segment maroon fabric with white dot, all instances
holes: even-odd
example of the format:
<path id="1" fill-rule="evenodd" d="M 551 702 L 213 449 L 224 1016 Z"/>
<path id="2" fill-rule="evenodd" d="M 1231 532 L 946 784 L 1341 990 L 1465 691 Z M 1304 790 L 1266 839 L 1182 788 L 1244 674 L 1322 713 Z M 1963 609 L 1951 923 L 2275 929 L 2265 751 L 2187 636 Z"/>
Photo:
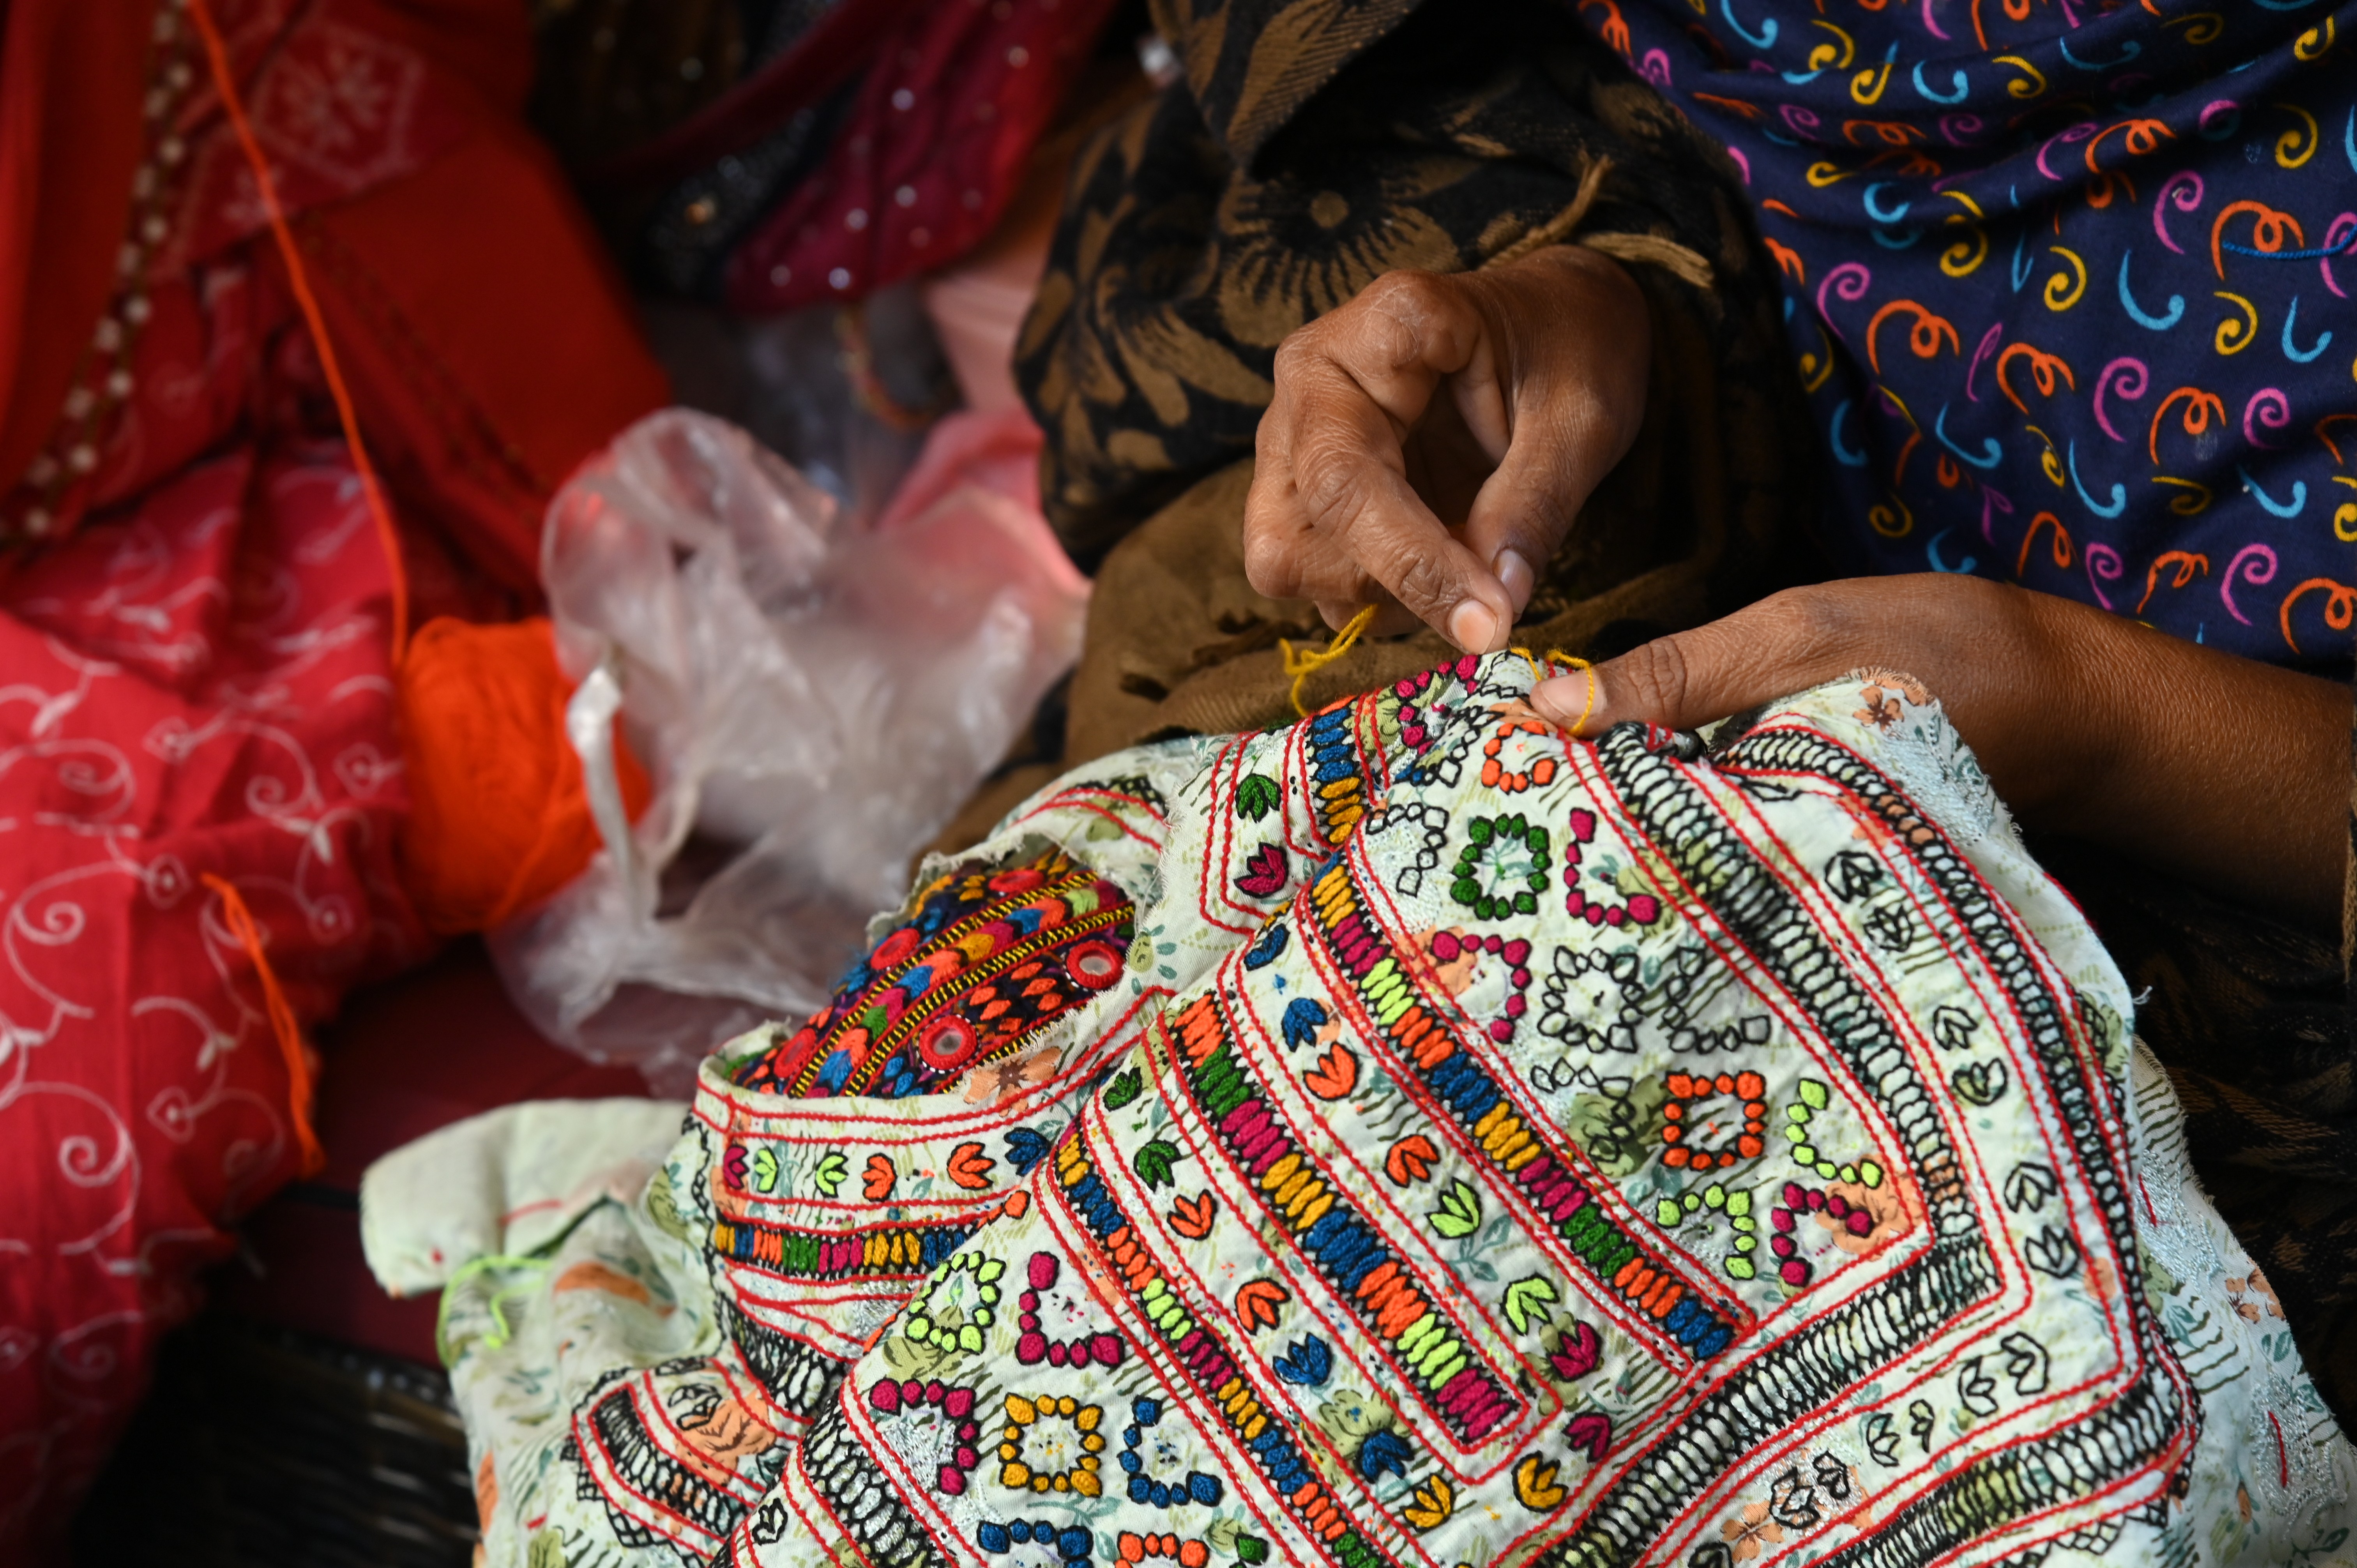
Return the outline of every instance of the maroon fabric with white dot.
<path id="1" fill-rule="evenodd" d="M 1020 180 L 1026 161 L 1077 70 L 1085 61 L 1114 0 L 949 0 L 920 9 L 879 46 L 852 112 L 823 164 L 749 234 L 728 262 L 725 285 L 729 305 L 742 312 L 774 313 L 826 299 L 854 299 L 957 258 L 987 234 Z"/>

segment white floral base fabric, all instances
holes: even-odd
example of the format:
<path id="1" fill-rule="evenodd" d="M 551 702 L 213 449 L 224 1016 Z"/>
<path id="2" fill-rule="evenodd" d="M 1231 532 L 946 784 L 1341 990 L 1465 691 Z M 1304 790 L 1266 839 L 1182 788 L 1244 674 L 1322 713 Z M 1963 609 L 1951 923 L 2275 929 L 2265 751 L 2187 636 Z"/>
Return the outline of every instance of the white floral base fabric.
<path id="1" fill-rule="evenodd" d="M 450 1279 L 446 1345 L 478 1456 L 488 1560 L 511 1564 L 1150 1563 L 1863 1565 L 2347 1563 L 2353 1454 L 2307 1378 L 2269 1290 L 2195 1183 L 2167 1079 L 2132 1043 L 2130 998 L 2092 930 L 2021 850 L 2003 810 L 1929 695 L 1902 676 L 1867 671 L 1693 738 L 1632 726 L 1575 741 L 1526 706 L 1536 667 L 1515 655 L 1461 662 L 1266 735 L 1175 742 L 1115 756 L 1058 781 L 960 867 L 930 866 L 834 1008 L 808 1028 L 759 1030 L 707 1061 L 683 1133 L 648 1181 L 597 1183 L 546 1121 L 500 1112 L 390 1157 L 363 1198 L 378 1272 L 412 1288 Z M 530 1230 L 488 1214 L 483 1168 Z M 969 1068 L 944 1051 L 995 1041 Z"/>

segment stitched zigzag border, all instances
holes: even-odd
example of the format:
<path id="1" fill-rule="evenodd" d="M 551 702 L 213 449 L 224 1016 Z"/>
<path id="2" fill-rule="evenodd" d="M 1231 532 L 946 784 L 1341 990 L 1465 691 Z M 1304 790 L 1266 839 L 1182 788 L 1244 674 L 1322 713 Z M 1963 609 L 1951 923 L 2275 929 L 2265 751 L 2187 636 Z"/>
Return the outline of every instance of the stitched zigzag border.
<path id="1" fill-rule="evenodd" d="M 1917 1160 L 1935 1240 L 1924 1254 L 1870 1288 L 1819 1315 L 1781 1343 L 1734 1367 L 1669 1436 L 1628 1467 L 1570 1536 L 1539 1559 L 1548 1568 L 1619 1568 L 1637 1562 L 1686 1495 L 1792 1422 L 1835 1401 L 1876 1367 L 1902 1355 L 1998 1284 L 1996 1271 L 1923 1085 L 1881 1011 L 1850 978 L 1806 912 L 1710 805 L 1684 767 L 1646 748 L 1637 731 L 1616 728 L 1597 744 L 1598 761 L 1641 833 L 1668 853 L 1691 890 L 1772 976 L 1803 1000 L 1824 1035 L 1898 1129 L 1902 1148 L 1932 1151 Z M 2169 1375 L 2173 1364 L 2145 1301 L 2132 1221 L 2080 1058 L 2072 1049 L 2058 1004 L 2007 918 L 1953 845 L 1917 819 L 1895 782 L 1846 749 L 1806 732 L 1778 730 L 1746 736 L 1719 759 L 1724 770 L 1813 774 L 1851 793 L 1901 832 L 1895 837 L 1947 903 L 2019 1013 L 2063 1111 L 2116 1253 L 2144 1365 L 2112 1404 L 2063 1428 L 1987 1455 L 1945 1477 L 1869 1538 L 1824 1561 L 1829 1568 L 1926 1568 L 1962 1542 L 2095 1493 L 2167 1457 L 2190 1454 L 2201 1414 L 2194 1392 Z"/>

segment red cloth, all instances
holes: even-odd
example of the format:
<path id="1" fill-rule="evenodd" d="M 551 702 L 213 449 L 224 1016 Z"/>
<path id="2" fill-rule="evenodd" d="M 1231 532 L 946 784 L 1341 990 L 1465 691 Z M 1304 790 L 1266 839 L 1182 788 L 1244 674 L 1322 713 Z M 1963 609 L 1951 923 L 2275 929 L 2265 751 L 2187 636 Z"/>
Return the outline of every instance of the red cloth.
<path id="1" fill-rule="evenodd" d="M 0 1562 L 38 1561 L 62 1500 L 92 1475 L 142 1390 L 156 1340 L 194 1307 L 190 1275 L 231 1248 L 225 1226 L 292 1176 L 297 1164 L 285 1069 L 253 966 L 201 878 L 216 873 L 236 886 L 267 936 L 267 959 L 299 1016 L 317 1019 L 353 979 L 415 959 L 426 940 L 400 888 L 391 849 L 403 799 L 383 616 L 390 580 L 341 446 L 264 455 L 243 450 L 199 466 L 17 572 L 0 596 L 0 836 L 7 841 L 0 959 Z"/>
<path id="2" fill-rule="evenodd" d="M 525 604 L 536 598 L 539 522 L 547 499 L 586 454 L 669 396 L 617 277 L 550 158 L 519 121 L 530 56 L 522 7 L 510 0 L 211 0 L 353 394 L 361 428 L 407 526 L 448 542 L 464 569 Z M 130 0 L 15 0 L 0 50 L 0 366 L 12 339 L 21 345 L 0 411 L 0 545 L 39 507 L 55 538 L 90 511 L 124 501 L 257 422 L 335 428 L 308 340 L 301 331 L 247 166 L 184 22 L 178 48 L 149 48 L 148 7 Z M 158 90 L 159 81 L 188 73 L 169 116 L 142 141 L 145 101 Z M 92 339 L 103 321 L 124 330 L 120 395 Z M 119 275 L 119 253 L 153 226 L 137 276 Z M 418 621 L 432 613 L 439 563 L 422 563 Z M 81 475 L 66 460 L 80 441 L 95 459 Z M 119 199 L 144 184 L 156 192 L 146 206 Z"/>
<path id="3" fill-rule="evenodd" d="M 0 559 L 0 1563 L 44 1563 L 59 1553 L 67 1514 L 144 1389 L 156 1341 L 196 1305 L 195 1271 L 230 1250 L 226 1229 L 296 1172 L 287 1073 L 251 961 L 201 877 L 216 873 L 240 889 L 297 1018 L 314 1024 L 354 982 L 415 961 L 426 941 L 399 883 L 392 845 L 405 804 L 387 648 L 390 574 L 205 66 L 182 12 L 145 0 L 6 0 L 0 48 L 0 548 L 38 511 L 49 543 Z M 576 461 L 666 396 L 618 287 L 549 164 L 518 124 L 530 37 L 520 0 L 210 0 L 350 381 L 364 435 L 393 490 L 416 615 L 507 613 L 533 596 L 540 515 Z"/>
<path id="4" fill-rule="evenodd" d="M 957 258 L 988 234 L 1021 180 L 1026 160 L 1088 56 L 1114 0 L 956 0 L 920 7 L 877 44 L 853 108 L 821 166 L 742 242 L 728 261 L 724 288 L 732 306 L 748 312 L 781 311 L 824 299 L 856 298 Z"/>

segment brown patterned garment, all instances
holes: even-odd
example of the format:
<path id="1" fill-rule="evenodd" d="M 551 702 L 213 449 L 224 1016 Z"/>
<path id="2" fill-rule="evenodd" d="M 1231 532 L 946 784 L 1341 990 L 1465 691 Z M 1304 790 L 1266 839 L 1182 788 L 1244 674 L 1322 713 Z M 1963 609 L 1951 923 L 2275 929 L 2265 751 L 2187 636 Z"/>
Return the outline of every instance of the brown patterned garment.
<path id="1" fill-rule="evenodd" d="M 1155 17 L 1181 57 L 1182 79 L 1101 134 L 1078 158 L 1046 278 L 1018 348 L 1017 376 L 1049 439 L 1042 467 L 1047 511 L 1076 558 L 1097 573 L 1087 658 L 1072 684 L 1068 763 L 1157 734 L 1251 729 L 1293 717 L 1279 639 L 1323 642 L 1329 634 L 1308 605 L 1267 600 L 1246 582 L 1239 531 L 1255 430 L 1282 338 L 1398 267 L 1453 272 L 1499 263 L 1555 242 L 1587 244 L 1623 261 L 1649 297 L 1654 324 L 1649 411 L 1636 447 L 1590 500 L 1517 627 L 1517 640 L 1598 657 L 1726 612 L 1774 587 L 1822 575 L 1808 536 L 1816 461 L 1778 317 L 1779 300 L 1729 161 L 1561 9 L 1539 0 L 1428 10 L 1306 0 L 1163 0 Z M 1448 649 L 1428 632 L 1363 644 L 1307 684 L 1312 704 L 1430 667 Z"/>
<path id="2" fill-rule="evenodd" d="M 1018 376 L 1050 440 L 1046 467 L 1048 512 L 1077 558 L 1092 566 L 1118 539 L 1198 479 L 1250 452 L 1280 341 L 1392 269 L 1456 272 L 1494 263 L 1566 236 L 1675 277 L 1706 338 L 1690 375 L 1742 364 L 1752 397 L 1782 388 L 1772 283 L 1760 273 L 1733 166 L 1558 7 L 1534 0 L 1411 15 L 1402 0 L 1354 7 L 1318 0 L 1162 0 L 1155 17 L 1183 59 L 1184 78 L 1103 134 L 1079 158 L 1049 266 L 1018 349 Z M 1752 483 L 1789 483 L 1771 469 Z"/>

